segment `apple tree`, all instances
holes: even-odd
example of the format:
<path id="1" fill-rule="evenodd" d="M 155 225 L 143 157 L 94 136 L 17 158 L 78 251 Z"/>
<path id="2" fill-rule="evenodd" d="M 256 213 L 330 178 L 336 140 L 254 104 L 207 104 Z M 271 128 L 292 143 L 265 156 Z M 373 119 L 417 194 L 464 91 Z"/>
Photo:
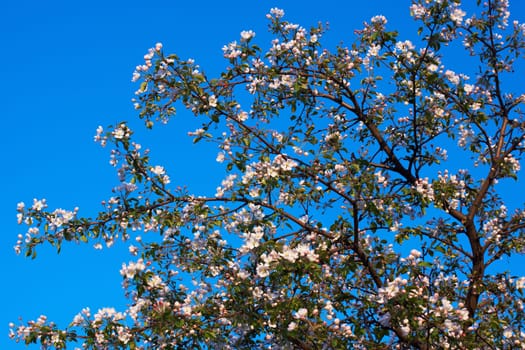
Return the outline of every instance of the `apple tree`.
<path id="1" fill-rule="evenodd" d="M 176 111 L 185 108 L 202 120 L 202 127 L 189 133 L 195 142 L 213 142 L 217 147 L 216 159 L 226 174 L 215 193 L 191 193 L 179 184 L 172 184 L 164 166 L 152 163 L 126 122 L 97 130 L 96 141 L 111 149 L 111 159 L 121 182 L 96 218 L 82 218 L 77 210 L 49 209 L 44 199 L 18 205 L 18 221 L 29 228 L 14 249 L 33 258 L 39 245 L 50 244 L 58 249 L 67 241 L 110 246 L 118 240 L 129 241 L 133 260 L 120 269 L 129 306 L 126 310 L 83 310 L 64 328 L 44 318 L 11 327 L 14 340 L 56 348 L 72 346 L 90 349 L 502 349 L 525 348 L 524 278 L 503 260 L 522 254 L 525 248 L 525 213 L 520 185 L 509 191 L 509 183 L 519 184 L 519 171 L 525 144 L 524 92 L 514 82 L 525 57 L 525 25 L 511 19 L 507 0 L 488 0 L 463 4 L 458 0 L 414 0 L 409 10 L 419 28 L 409 41 L 390 28 L 384 16 L 374 16 L 358 31 L 351 46 L 338 45 L 334 50 L 323 46 L 324 25 L 307 28 L 287 21 L 282 9 L 273 8 L 267 16 L 273 39 L 264 50 L 251 29 L 222 48 L 227 67 L 215 77 L 208 76 L 195 61 L 164 52 L 160 43 L 148 51 L 132 78 L 140 84 L 134 104 L 147 129 L 177 122 Z M 141 239 L 143 232 L 154 232 L 156 239 Z M 463 62 L 460 72 L 449 62 Z"/>

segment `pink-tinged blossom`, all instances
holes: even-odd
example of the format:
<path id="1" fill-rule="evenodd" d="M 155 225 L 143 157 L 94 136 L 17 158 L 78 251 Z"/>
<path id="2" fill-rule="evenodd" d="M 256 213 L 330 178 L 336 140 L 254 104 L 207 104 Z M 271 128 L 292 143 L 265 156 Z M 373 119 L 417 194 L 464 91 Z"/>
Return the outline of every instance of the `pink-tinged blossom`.
<path id="1" fill-rule="evenodd" d="M 255 37 L 255 32 L 251 30 L 247 31 L 242 31 L 241 34 L 241 42 L 246 42 Z"/>
<path id="2" fill-rule="evenodd" d="M 162 166 L 156 165 L 158 166 L 152 167 L 151 166 L 150 171 L 154 174 L 158 176 L 161 176 L 165 174 L 165 170 Z"/>
<path id="3" fill-rule="evenodd" d="M 140 259 L 136 262 L 131 262 L 128 264 L 123 264 L 121 269 L 120 272 L 121 275 L 129 279 L 133 279 L 137 273 L 144 271 L 146 267 L 143 261 L 143 259 Z"/>
<path id="4" fill-rule="evenodd" d="M 138 186 L 136 185 L 137 184 L 124 182 L 114 188 L 114 192 L 119 192 L 130 193 L 136 190 L 137 190 Z"/>
<path id="5" fill-rule="evenodd" d="M 509 154 L 505 156 L 504 161 L 509 167 L 513 172 L 518 172 L 521 168 L 520 162 L 510 154 Z"/>
<path id="6" fill-rule="evenodd" d="M 310 245 L 305 243 L 301 243 L 296 246 L 294 250 L 296 251 L 299 256 L 304 257 L 308 260 L 312 262 L 317 262 L 319 258 L 318 254 L 313 250 L 312 250 Z"/>
<path id="7" fill-rule="evenodd" d="M 285 13 L 282 9 L 276 8 L 272 8 L 270 11 L 270 15 L 276 18 L 282 18 L 285 14 Z"/>
<path id="8" fill-rule="evenodd" d="M 294 313 L 293 317 L 297 319 L 306 319 L 308 315 L 308 310 L 305 308 L 301 308 Z"/>
<path id="9" fill-rule="evenodd" d="M 278 166 L 283 171 L 292 171 L 296 166 L 297 168 L 298 164 L 296 161 L 289 158 L 285 155 L 278 155 L 274 160 L 274 164 Z"/>
<path id="10" fill-rule="evenodd" d="M 410 6 L 410 13 L 415 19 L 419 19 L 424 18 L 427 13 L 428 10 L 422 5 L 418 4 L 414 4 Z"/>
<path id="11" fill-rule="evenodd" d="M 243 245 L 239 250 L 243 253 L 250 251 L 259 246 L 264 235 L 264 230 L 262 226 L 257 226 L 253 228 L 253 232 L 248 232 L 244 234 L 244 239 L 245 241 Z"/>
<path id="12" fill-rule="evenodd" d="M 216 107 L 217 107 L 217 99 L 215 95 L 212 95 L 208 97 L 208 106 L 213 108 Z"/>
<path id="13" fill-rule="evenodd" d="M 129 253 L 132 255 L 136 256 L 138 253 L 138 248 L 136 246 L 130 245 L 128 248 Z"/>
<path id="14" fill-rule="evenodd" d="M 236 178 L 237 180 L 237 175 L 235 174 L 229 174 L 227 178 L 222 181 L 220 187 L 217 187 L 216 194 L 217 197 L 221 197 L 225 195 L 224 194 L 232 189 L 235 183 Z"/>
<path id="15" fill-rule="evenodd" d="M 41 200 L 33 199 L 33 202 L 32 209 L 36 211 L 41 211 L 41 210 L 46 208 L 47 207 L 46 200 L 44 199 Z"/>
<path id="16" fill-rule="evenodd" d="M 378 56 L 381 49 L 381 45 L 377 44 L 371 44 L 367 52 L 367 56 L 372 57 Z"/>
<path id="17" fill-rule="evenodd" d="M 127 138 L 129 138 L 130 134 L 130 129 L 124 124 L 120 124 L 119 126 L 112 131 L 112 134 L 115 139 L 119 140 Z"/>
<path id="18" fill-rule="evenodd" d="M 474 136 L 474 132 L 473 131 L 470 127 L 466 127 L 460 124 L 459 129 L 459 135 L 457 143 L 459 147 L 465 147 L 473 136 Z"/>
<path id="19" fill-rule="evenodd" d="M 77 213 L 78 209 L 77 207 L 74 211 L 70 211 L 62 209 L 57 209 L 51 213 L 50 218 L 50 222 L 53 228 L 57 228 L 68 223 L 73 219 L 74 219 Z"/>
<path id="20" fill-rule="evenodd" d="M 374 174 L 376 177 L 377 181 L 379 185 L 385 187 L 388 185 L 388 181 L 387 177 L 383 175 L 382 171 L 379 171 Z"/>
<path id="21" fill-rule="evenodd" d="M 475 87 L 474 85 L 468 84 L 464 84 L 464 86 L 463 87 L 466 94 L 469 95 L 474 91 Z"/>
<path id="22" fill-rule="evenodd" d="M 240 56 L 242 52 L 236 42 L 235 40 L 234 42 L 232 42 L 227 45 L 223 46 L 222 50 L 223 52 L 223 56 L 226 58 L 230 59 L 234 59 Z"/>
<path id="23" fill-rule="evenodd" d="M 411 41 L 410 40 L 407 40 L 403 41 L 397 42 L 395 46 L 397 51 L 402 54 L 405 59 L 409 59 L 413 57 L 412 51 L 415 47 Z M 412 58 L 411 62 L 415 61 Z"/>
<path id="24" fill-rule="evenodd" d="M 150 49 L 148 53 L 144 55 L 144 59 L 147 63 L 148 62 L 154 57 L 154 50 Z"/>
<path id="25" fill-rule="evenodd" d="M 137 82 L 140 79 L 141 75 L 138 71 L 134 71 L 132 77 L 131 81 L 133 82 Z"/>
<path id="26" fill-rule="evenodd" d="M 286 260 L 292 263 L 293 263 L 298 259 L 299 255 L 299 254 L 295 249 L 291 249 L 290 247 L 285 245 L 283 248 L 283 250 L 280 254 L 281 257 Z"/>
<path id="27" fill-rule="evenodd" d="M 241 112 L 237 114 L 237 119 L 242 122 L 246 121 L 248 119 L 249 115 L 247 112 L 243 111 L 241 111 Z"/>
<path id="28" fill-rule="evenodd" d="M 258 264 L 256 270 L 257 276 L 260 278 L 264 278 L 270 275 L 270 268 L 268 264 L 264 263 L 260 263 L 262 264 Z"/>
<path id="29" fill-rule="evenodd" d="M 164 288 L 164 284 L 161 278 L 157 275 L 152 275 L 148 280 L 147 284 L 149 288 L 154 289 L 160 289 Z"/>
<path id="30" fill-rule="evenodd" d="M 378 293 L 376 299 L 380 304 L 384 304 L 404 291 L 405 287 L 408 282 L 406 279 L 400 277 L 396 277 L 393 281 L 389 281 L 384 287 L 378 289 Z"/>
<path id="31" fill-rule="evenodd" d="M 161 180 L 162 184 L 166 185 L 170 183 L 171 181 L 168 175 L 163 175 L 161 178 Z"/>
<path id="32" fill-rule="evenodd" d="M 525 277 L 521 277 L 516 280 L 516 288 L 520 289 L 521 290 L 525 289 Z"/>
<path id="33" fill-rule="evenodd" d="M 433 183 L 430 183 L 428 178 L 423 178 L 425 179 L 417 179 L 415 188 L 417 192 L 423 196 L 423 198 L 428 199 L 426 200 L 433 201 L 434 199 L 434 190 L 432 184 Z"/>
<path id="34" fill-rule="evenodd" d="M 129 331 L 128 329 L 121 326 L 118 326 L 117 328 L 118 340 L 124 344 L 126 344 L 133 338 L 134 334 Z"/>
<path id="35" fill-rule="evenodd" d="M 105 146 L 107 141 L 107 137 L 103 135 L 104 131 L 104 130 L 102 126 L 98 126 L 96 130 L 96 134 L 94 137 L 94 141 L 96 142 L 100 142 L 101 146 Z"/>
<path id="36" fill-rule="evenodd" d="M 106 308 L 99 309 L 97 313 L 94 315 L 94 319 L 95 323 L 100 322 L 105 319 L 115 321 L 124 320 L 125 316 L 122 312 L 117 312 L 114 308 L 110 307 L 104 307 Z"/>
<path id="37" fill-rule="evenodd" d="M 371 22 L 372 24 L 381 25 L 385 25 L 387 22 L 387 20 L 385 16 L 381 15 L 377 15 L 371 18 Z"/>
<path id="38" fill-rule="evenodd" d="M 466 14 L 467 13 L 459 8 L 456 7 L 452 9 L 450 15 L 450 19 L 458 26 L 462 24 L 463 19 Z"/>
<path id="39" fill-rule="evenodd" d="M 458 85 L 460 81 L 460 77 L 454 72 L 450 70 L 447 70 L 445 73 L 446 78 L 453 84 L 456 85 Z"/>
<path id="40" fill-rule="evenodd" d="M 71 324 L 74 326 L 78 326 L 82 324 L 84 321 L 84 316 L 81 312 L 74 317 L 74 318 Z"/>
<path id="41" fill-rule="evenodd" d="M 217 155 L 216 160 L 219 164 L 220 163 L 224 162 L 225 156 L 224 152 L 219 152 Z"/>
<path id="42" fill-rule="evenodd" d="M 199 137 L 204 135 L 206 131 L 203 128 L 200 128 L 196 129 L 196 130 L 192 132 L 188 132 L 188 136 L 195 136 Z"/>
<path id="43" fill-rule="evenodd" d="M 410 257 L 414 258 L 415 259 L 420 258 L 422 254 L 421 252 L 416 249 L 412 249 L 410 253 Z"/>
<path id="44" fill-rule="evenodd" d="M 439 68 L 439 66 L 437 65 L 432 63 L 427 66 L 427 70 L 430 72 L 436 72 Z"/>

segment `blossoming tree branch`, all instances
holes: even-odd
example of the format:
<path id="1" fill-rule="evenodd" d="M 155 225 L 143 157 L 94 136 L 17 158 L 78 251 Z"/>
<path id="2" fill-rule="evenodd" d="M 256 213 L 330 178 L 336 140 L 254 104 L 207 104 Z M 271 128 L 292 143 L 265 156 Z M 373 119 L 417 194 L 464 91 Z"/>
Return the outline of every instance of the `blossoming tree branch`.
<path id="1" fill-rule="evenodd" d="M 524 253 L 525 208 L 501 184 L 517 181 L 525 138 L 524 94 L 509 83 L 525 56 L 525 26 L 511 19 L 506 0 L 488 0 L 464 7 L 457 0 L 414 0 L 409 11 L 420 27 L 409 41 L 390 28 L 385 17 L 377 16 L 365 23 L 351 47 L 324 48 L 322 41 L 325 30 L 321 25 L 308 29 L 287 21 L 282 10 L 273 8 L 267 16 L 273 38 L 267 51 L 259 48 L 254 31 L 243 31 L 239 39 L 222 48 L 228 66 L 217 78 L 206 75 L 194 61 L 165 53 L 160 43 L 150 50 L 132 78 L 140 84 L 134 105 L 148 128 L 175 121 L 176 109 L 186 108 L 202 119 L 202 127 L 189 133 L 195 142 L 215 142 L 226 176 L 214 194 L 190 194 L 180 184 L 172 185 L 164 166 L 149 163 L 148 153 L 133 138 L 133 131 L 123 122 L 107 130 L 99 128 L 95 140 L 111 149 L 111 160 L 122 182 L 96 218 L 80 218 L 78 210 L 49 210 L 45 199 L 18 205 L 18 221 L 29 228 L 18 240 L 16 251 L 34 257 L 39 246 L 47 243 L 59 249 L 67 242 L 85 242 L 108 247 L 118 240 L 130 241 L 133 259 L 120 270 L 129 307 L 125 309 L 80 310 L 69 325 L 59 326 L 44 317 L 11 327 L 11 336 L 17 341 L 57 348 L 118 349 L 501 349 L 525 348 L 524 277 L 518 276 L 501 260 Z M 446 61 L 451 53 L 467 64 L 468 73 L 455 70 Z M 142 232 L 156 232 L 158 240 L 141 239 Z"/>

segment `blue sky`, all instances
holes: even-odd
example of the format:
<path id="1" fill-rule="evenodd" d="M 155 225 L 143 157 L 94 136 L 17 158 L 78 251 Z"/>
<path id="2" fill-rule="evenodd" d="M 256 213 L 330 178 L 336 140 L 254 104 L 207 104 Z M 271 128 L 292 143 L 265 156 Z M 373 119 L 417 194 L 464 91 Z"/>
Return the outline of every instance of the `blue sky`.
<path id="1" fill-rule="evenodd" d="M 211 147 L 193 145 L 185 135 L 197 125 L 192 115 L 182 112 L 166 127 L 144 132 L 130 101 L 137 86 L 130 81 L 135 66 L 142 63 L 144 53 L 157 42 L 163 42 L 166 52 L 175 52 L 181 57 L 193 57 L 206 72 L 217 72 L 224 64 L 221 47 L 231 41 L 237 40 L 241 30 L 254 29 L 262 42 L 267 42 L 265 15 L 272 6 L 285 9 L 289 20 L 307 26 L 328 21 L 331 29 L 327 38 L 332 46 L 341 41 L 350 44 L 354 37 L 353 31 L 373 15 L 384 14 L 389 20 L 389 26 L 407 34 L 414 23 L 408 17 L 409 1 L 374 0 L 370 1 L 276 1 L 199 1 L 159 0 L 148 3 L 144 1 L 63 1 L 9 0 L 4 2 L 0 14 L 1 47 L 0 52 L 0 117 L 3 133 L 0 142 L 2 157 L 0 180 L 4 187 L 0 202 L 0 215 L 3 231 L 0 236 L 0 262 L 4 270 L 0 291 L 0 349 L 25 348 L 8 341 L 8 323 L 22 316 L 24 320 L 34 319 L 43 314 L 63 325 L 68 324 L 76 313 L 88 305 L 93 311 L 106 306 L 125 307 L 119 272 L 122 262 L 132 260 L 122 243 L 109 250 L 95 251 L 89 246 L 65 245 L 60 256 L 45 246 L 35 261 L 14 255 L 13 247 L 18 233 L 24 233 L 16 223 L 16 202 L 31 203 L 33 198 L 47 198 L 50 208 L 80 208 L 80 215 L 94 215 L 100 207 L 100 201 L 109 197 L 111 188 L 117 184 L 115 172 L 108 162 L 109 151 L 92 142 L 96 127 L 126 120 L 139 131 L 136 138 L 146 147 L 151 148 L 153 157 L 168 168 L 173 184 L 186 184 L 195 191 L 215 188 L 220 178 L 210 173 L 209 167 L 215 158 L 215 152 Z M 511 4 L 514 18 L 525 18 L 525 2 L 514 0 Z"/>

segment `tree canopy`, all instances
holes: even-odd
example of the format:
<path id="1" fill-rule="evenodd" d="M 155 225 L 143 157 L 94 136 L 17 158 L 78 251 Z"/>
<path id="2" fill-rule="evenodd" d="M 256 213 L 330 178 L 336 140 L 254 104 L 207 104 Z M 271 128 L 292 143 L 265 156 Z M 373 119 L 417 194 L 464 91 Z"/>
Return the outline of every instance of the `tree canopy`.
<path id="1" fill-rule="evenodd" d="M 254 349 L 504 349 L 525 348 L 524 277 L 516 275 L 501 259 L 522 254 L 525 247 L 525 208 L 503 183 L 517 181 L 525 139 L 524 93 L 509 83 L 525 57 L 525 25 L 511 20 L 507 0 L 489 0 L 466 6 L 455 0 L 414 0 L 409 11 L 420 27 L 410 40 L 400 37 L 383 16 L 374 16 L 359 29 L 351 46 L 323 47 L 324 25 L 307 28 L 287 21 L 282 9 L 273 8 L 267 16 L 273 39 L 266 50 L 259 46 L 254 31 L 241 31 L 239 39 L 222 48 L 228 67 L 216 77 L 209 77 L 194 60 L 165 53 L 161 43 L 150 49 L 132 76 L 140 85 L 133 103 L 148 129 L 171 121 L 178 109 L 188 109 L 202 120 L 202 127 L 189 133 L 195 142 L 213 142 L 218 148 L 217 160 L 227 173 L 214 194 L 189 193 L 182 184 L 172 184 L 164 166 L 150 163 L 149 153 L 135 140 L 128 123 L 98 129 L 94 140 L 111 149 L 111 159 L 121 182 L 95 218 L 80 217 L 78 210 L 48 209 L 45 199 L 18 205 L 18 222 L 29 227 L 26 236 L 20 236 L 15 250 L 35 258 L 38 245 L 51 244 L 60 250 L 64 242 L 82 242 L 111 246 L 118 240 L 131 241 L 130 251 L 136 258 L 120 269 L 129 306 L 126 310 L 83 310 L 64 328 L 44 318 L 11 327 L 13 339 L 55 348 L 77 346 L 89 349 Z M 459 72 L 446 65 L 447 55 L 458 55 L 471 64 L 469 72 Z M 142 232 L 156 232 L 158 239 L 141 239 Z"/>

